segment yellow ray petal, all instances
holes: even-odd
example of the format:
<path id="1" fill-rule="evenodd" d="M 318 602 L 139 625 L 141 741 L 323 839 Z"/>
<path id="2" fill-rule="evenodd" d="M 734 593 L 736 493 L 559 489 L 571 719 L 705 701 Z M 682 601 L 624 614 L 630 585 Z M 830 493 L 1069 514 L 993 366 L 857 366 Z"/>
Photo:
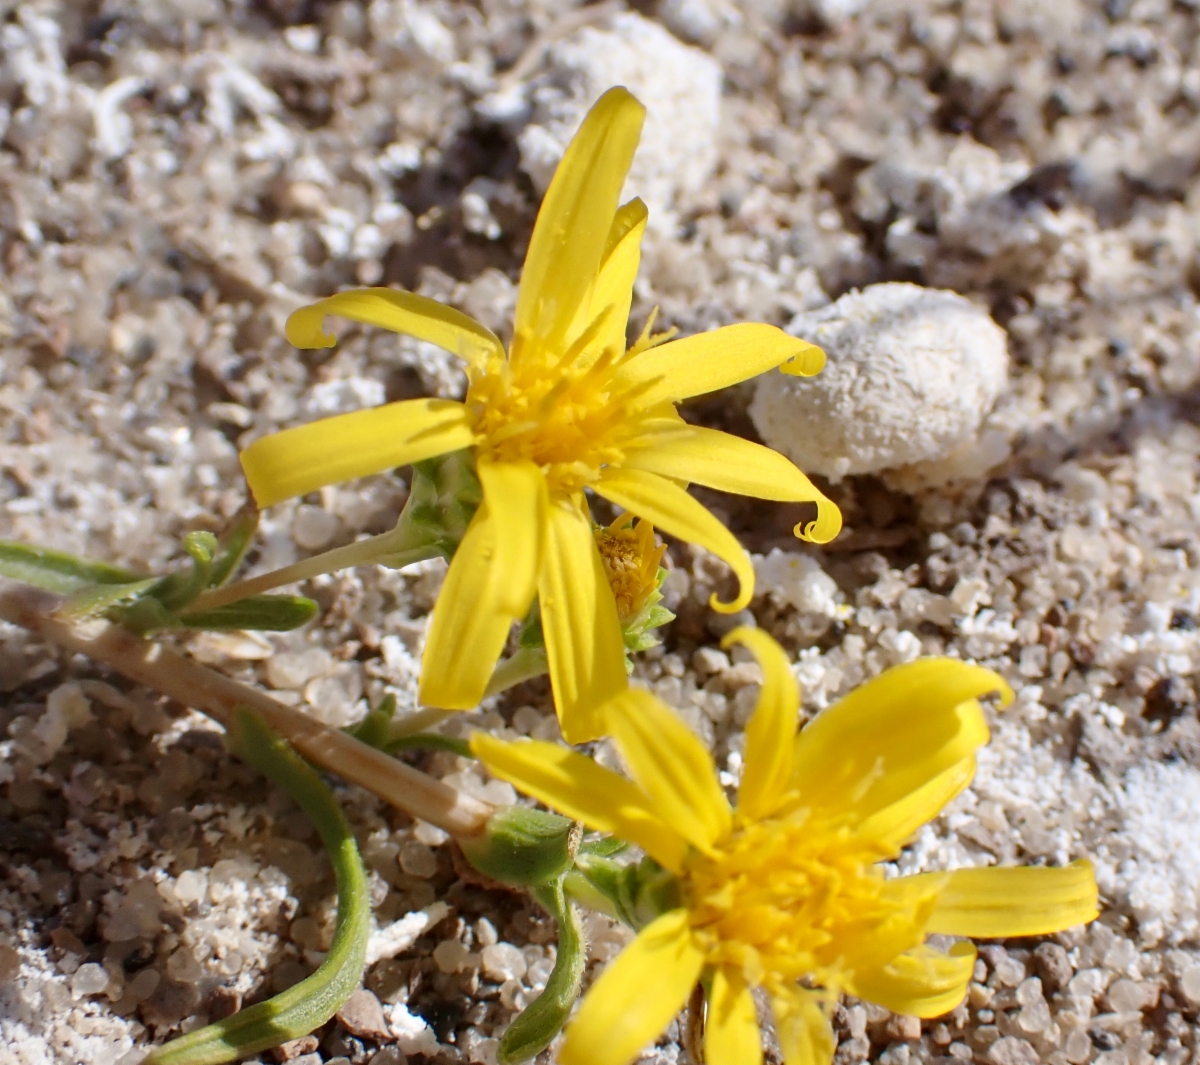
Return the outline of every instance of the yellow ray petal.
<path id="1" fill-rule="evenodd" d="M 572 501 L 554 500 L 548 508 L 545 546 L 538 586 L 541 614 L 554 699 L 564 737 L 573 744 L 590 741 L 602 734 L 600 706 L 627 686 L 623 640 L 615 600 L 595 544 L 590 518 Z"/>
<path id="2" fill-rule="evenodd" d="M 927 929 L 931 933 L 992 938 L 1048 934 L 1091 921 L 1098 915 L 1098 892 L 1092 865 L 1087 861 L 1077 861 L 1064 868 L 1033 867 L 960 869 L 947 874 L 922 874 L 908 879 L 920 880 L 941 875 L 949 877 L 939 893 L 934 912 Z"/>
<path id="3" fill-rule="evenodd" d="M 957 942 L 945 953 L 923 944 L 900 955 L 884 968 L 870 972 L 854 974 L 851 990 L 857 995 L 898 1013 L 927 1018 L 939 1016 L 955 1008 L 963 1000 L 973 971 L 976 954 L 974 944 Z"/>
<path id="4" fill-rule="evenodd" d="M 948 658 L 926 658 L 895 667 L 851 692 L 801 731 L 796 742 L 793 783 L 799 790 L 800 804 L 839 809 L 853 808 L 862 819 L 900 800 L 974 753 L 989 738 L 986 723 L 975 697 L 998 690 L 1007 703 L 1013 696 L 1004 680 L 992 671 Z"/>
<path id="5" fill-rule="evenodd" d="M 642 402 L 648 405 L 665 400 L 676 401 L 711 392 L 754 377 L 791 359 L 798 359 L 810 366 L 825 359 L 820 349 L 773 326 L 755 323 L 742 323 L 668 342 L 642 352 L 623 365 L 616 376 L 616 387 L 646 386 Z"/>
<path id="6" fill-rule="evenodd" d="M 739 594 L 731 603 L 722 603 L 713 595 L 710 601 L 711 608 L 724 613 L 733 613 L 744 608 L 753 596 L 754 572 L 748 555 L 731 532 L 681 486 L 667 479 L 641 470 L 608 468 L 593 489 L 604 498 L 650 522 L 664 532 L 688 542 L 696 543 L 720 557 L 733 570 L 739 581 Z"/>
<path id="7" fill-rule="evenodd" d="M 627 689 L 604 705 L 604 726 L 613 737 L 630 772 L 663 819 L 700 850 L 711 853 L 713 845 L 728 835 L 731 827 L 731 811 L 717 778 L 715 765 L 706 747 L 671 709 L 643 689 Z"/>
<path id="8" fill-rule="evenodd" d="M 623 187 L 640 135 L 646 109 L 625 89 L 614 87 L 604 94 L 590 110 L 559 164 L 540 208 L 523 268 L 515 314 L 513 358 L 516 362 L 528 348 L 560 349 L 580 308 L 588 304 Z"/>
<path id="9" fill-rule="evenodd" d="M 527 613 L 534 597 L 545 522 L 546 484 L 540 469 L 531 462 L 498 463 L 484 459 L 477 466 L 485 498 L 454 557 L 433 614 L 427 634 L 419 694 L 425 704 L 448 709 L 470 709 L 480 702 L 513 623 Z"/>
<path id="10" fill-rule="evenodd" d="M 379 472 L 469 446 L 475 439 L 466 408 L 460 403 L 438 399 L 414 399 L 348 413 L 282 431 L 257 440 L 240 454 L 243 471 L 260 508 L 333 484 Z"/>
<path id="11" fill-rule="evenodd" d="M 860 824 L 858 831 L 861 836 L 876 839 L 891 847 L 899 847 L 906 843 L 922 826 L 932 820 L 951 801 L 969 785 L 976 771 L 976 758 L 972 756 L 963 759 L 898 801 L 879 810 Z"/>
<path id="12" fill-rule="evenodd" d="M 528 611 L 535 591 L 544 538 L 548 505 L 546 480 L 539 467 L 530 461 L 497 462 L 482 458 L 476 466 L 486 504 L 496 529 L 496 545 L 495 568 L 504 587 L 497 592 L 497 601 L 518 619 Z"/>
<path id="13" fill-rule="evenodd" d="M 640 261 L 640 245 L 647 222 L 647 208 L 641 200 L 636 198 L 618 209 L 612 224 L 594 288 L 588 305 L 581 306 L 568 334 L 568 347 L 588 327 L 597 315 L 604 314 L 604 323 L 588 346 L 593 356 L 585 362 L 590 365 L 602 351 L 611 350 L 619 355 L 625 351 L 627 326 L 635 281 Z"/>
<path id="14" fill-rule="evenodd" d="M 711 989 L 708 995 L 705 1028 L 705 1058 L 708 1065 L 760 1065 L 763 1057 L 755 1003 L 749 988 L 738 971 L 719 967 L 713 974 Z"/>
<path id="15" fill-rule="evenodd" d="M 663 1031 L 687 1000 L 701 972 L 704 958 L 689 929 L 686 911 L 676 909 L 656 919 L 605 969 L 585 998 L 569 1027 L 558 1059 L 561 1065 L 627 1065 Z"/>
<path id="16" fill-rule="evenodd" d="M 639 846 L 670 871 L 679 873 L 687 852 L 687 841 L 660 817 L 649 798 L 628 779 L 598 765 L 593 760 L 556 744 L 529 740 L 508 743 L 478 730 L 471 737 L 471 750 L 487 767 L 488 771 L 559 812 L 598 831 L 610 833 Z"/>
<path id="17" fill-rule="evenodd" d="M 623 466 L 644 470 L 677 480 L 699 484 L 719 490 L 757 498 L 793 502 L 811 502 L 817 505 L 817 519 L 795 529 L 799 537 L 819 543 L 830 542 L 840 532 L 842 520 L 839 508 L 814 486 L 810 480 L 785 457 L 766 447 L 727 433 L 700 427 L 689 427 L 686 432 L 672 433 L 647 447 L 628 452 Z"/>
<path id="18" fill-rule="evenodd" d="M 816 995 L 802 990 L 797 990 L 786 995 L 778 995 L 772 998 L 772 1010 L 776 1024 L 777 1034 L 786 1065 L 828 1065 L 833 1056 L 835 1041 L 831 1027 Z"/>
<path id="19" fill-rule="evenodd" d="M 779 645 L 763 631 L 746 627 L 739 627 L 726 635 L 722 642 L 724 649 L 737 642 L 750 649 L 761 666 L 763 677 L 758 703 L 746 729 L 743 773 L 738 795 L 738 813 L 745 820 L 759 820 L 773 813 L 790 784 L 800 693 L 787 656 Z"/>
<path id="20" fill-rule="evenodd" d="M 482 365 L 492 356 L 503 358 L 504 350 L 500 340 L 488 329 L 464 313 L 430 298 L 403 291 L 385 288 L 368 288 L 342 292 L 295 311 L 287 319 L 285 330 L 288 341 L 298 348 L 326 348 L 335 345 L 336 337 L 323 331 L 326 315 L 334 315 L 410 336 L 432 343 L 476 366 Z"/>

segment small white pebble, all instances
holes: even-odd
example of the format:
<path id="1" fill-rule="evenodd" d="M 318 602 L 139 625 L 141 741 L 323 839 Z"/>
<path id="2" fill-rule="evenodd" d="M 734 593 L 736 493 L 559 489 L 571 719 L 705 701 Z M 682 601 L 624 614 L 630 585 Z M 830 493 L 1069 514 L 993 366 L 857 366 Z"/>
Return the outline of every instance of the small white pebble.
<path id="1" fill-rule="evenodd" d="M 1200 1003 L 1200 965 L 1191 965 L 1183 971 L 1180 977 L 1180 987 L 1186 998 L 1192 1003 Z"/>
<path id="2" fill-rule="evenodd" d="M 76 999 L 89 995 L 99 994 L 107 988 L 109 983 L 109 975 L 100 964 L 88 963 L 81 966 L 72 976 L 70 982 L 71 993 Z"/>
<path id="3" fill-rule="evenodd" d="M 542 721 L 543 715 L 531 706 L 525 705 L 518 708 L 513 715 L 512 723 L 514 730 L 523 735 L 529 735 Z"/>
<path id="4" fill-rule="evenodd" d="M 187 870 L 180 874 L 175 883 L 174 889 L 176 898 L 182 903 L 200 903 L 208 893 L 208 879 L 206 874 L 199 870 Z"/>
<path id="5" fill-rule="evenodd" d="M 474 926 L 474 930 L 476 941 L 481 947 L 487 947 L 498 943 L 498 934 L 492 922 L 485 917 L 481 917 L 476 922 Z"/>
<path id="6" fill-rule="evenodd" d="M 485 974 L 494 981 L 501 982 L 510 979 L 520 980 L 526 975 L 527 969 L 525 958 L 518 948 L 508 943 L 495 943 L 484 948 L 482 952 L 482 963 Z"/>
<path id="7" fill-rule="evenodd" d="M 299 547 L 306 550 L 317 550 L 324 547 L 334 538 L 340 527 L 340 519 L 335 515 L 321 508 L 309 505 L 302 505 L 297 508 L 292 525 L 292 538 Z"/>
<path id="8" fill-rule="evenodd" d="M 731 665 L 729 658 L 723 651 L 713 647 L 701 647 L 692 655 L 692 665 L 699 672 L 710 674 L 720 674 L 728 670 Z"/>
<path id="9" fill-rule="evenodd" d="M 1088 1061 L 1093 1051 L 1093 1044 L 1085 1029 L 1076 1029 L 1067 1038 L 1063 1052 L 1067 1060 L 1075 1065 Z"/>
<path id="10" fill-rule="evenodd" d="M 171 954 L 167 960 L 166 967 L 168 976 L 178 983 L 189 984 L 197 982 L 204 975 L 203 970 L 196 958 L 192 948 L 186 946 L 182 946 Z"/>
<path id="11" fill-rule="evenodd" d="M 1146 1003 L 1145 987 L 1131 979 L 1117 979 L 1108 989 L 1107 994 L 1111 1006 L 1114 1011 L 1121 1013 L 1133 1013 L 1141 1011 Z"/>
<path id="12" fill-rule="evenodd" d="M 443 830 L 426 822 L 418 820 L 413 830 L 413 836 L 419 842 L 431 846 L 437 846 L 443 844 L 449 839 L 449 835 Z"/>
<path id="13" fill-rule="evenodd" d="M 436 856 L 429 846 L 414 840 L 409 840 L 402 845 L 399 855 L 399 863 L 402 869 L 406 874 L 426 879 L 431 878 L 437 871 L 438 865 Z"/>
<path id="14" fill-rule="evenodd" d="M 997 961 L 995 967 L 995 975 L 998 982 L 1003 986 L 1015 987 L 1025 979 L 1025 968 L 1024 963 L 1013 957 L 1007 955 Z"/>

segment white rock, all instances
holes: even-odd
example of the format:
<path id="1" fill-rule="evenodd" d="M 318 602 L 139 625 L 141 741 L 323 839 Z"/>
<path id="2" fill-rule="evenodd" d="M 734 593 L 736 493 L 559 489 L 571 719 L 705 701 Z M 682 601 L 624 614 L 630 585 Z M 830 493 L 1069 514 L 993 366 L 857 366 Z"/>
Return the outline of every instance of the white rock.
<path id="1" fill-rule="evenodd" d="M 768 555 L 754 558 L 757 587 L 772 597 L 802 613 L 819 614 L 836 618 L 840 612 L 839 590 L 835 581 L 824 572 L 816 559 L 804 554 L 786 552 L 774 547 Z"/>
<path id="2" fill-rule="evenodd" d="M 551 47 L 547 55 L 547 81 L 533 91 L 532 123 L 520 133 L 521 164 L 539 190 L 544 191 L 566 147 L 586 113 L 599 96 L 613 86 L 624 85 L 648 108 L 645 128 L 623 197 L 642 196 L 650 210 L 650 225 L 670 229 L 669 211 L 678 194 L 701 187 L 716 165 L 722 69 L 709 54 L 684 44 L 656 23 L 630 12 L 614 15 L 605 29 L 589 25 Z"/>
<path id="3" fill-rule="evenodd" d="M 1007 379 L 1006 336 L 986 312 L 957 294 L 904 283 L 884 283 L 849 293 L 825 308 L 799 315 L 789 324 L 788 331 L 822 346 L 829 358 L 825 369 L 814 378 L 796 378 L 773 372 L 760 378 L 750 413 L 765 442 L 794 461 L 802 469 L 838 479 L 849 474 L 873 473 L 941 459 L 971 442 Z"/>

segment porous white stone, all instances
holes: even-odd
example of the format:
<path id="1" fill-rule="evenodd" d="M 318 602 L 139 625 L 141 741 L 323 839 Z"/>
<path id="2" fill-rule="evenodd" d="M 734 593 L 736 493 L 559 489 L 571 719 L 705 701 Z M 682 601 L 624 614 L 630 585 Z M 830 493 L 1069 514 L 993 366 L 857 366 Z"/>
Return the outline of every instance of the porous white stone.
<path id="1" fill-rule="evenodd" d="M 940 460 L 971 442 L 1005 383 L 1008 359 L 1005 335 L 986 312 L 958 294 L 905 283 L 883 283 L 847 294 L 829 306 L 795 317 L 787 330 L 824 348 L 829 359 L 824 369 L 813 378 L 797 378 L 773 372 L 760 378 L 750 413 L 763 440 L 808 472 L 822 474 L 836 480 L 849 474 L 872 473 Z"/>
<path id="2" fill-rule="evenodd" d="M 679 193 L 699 189 L 716 165 L 722 69 L 711 55 L 680 41 L 660 25 L 631 12 L 614 16 L 604 27 L 588 26 L 551 47 L 547 55 L 547 78 L 532 91 L 532 119 L 519 136 L 521 165 L 541 192 L 545 190 L 569 142 L 589 108 L 607 89 L 623 84 L 648 108 L 644 130 L 623 197 L 641 196 L 649 208 L 651 226 L 669 224 L 669 211 Z"/>

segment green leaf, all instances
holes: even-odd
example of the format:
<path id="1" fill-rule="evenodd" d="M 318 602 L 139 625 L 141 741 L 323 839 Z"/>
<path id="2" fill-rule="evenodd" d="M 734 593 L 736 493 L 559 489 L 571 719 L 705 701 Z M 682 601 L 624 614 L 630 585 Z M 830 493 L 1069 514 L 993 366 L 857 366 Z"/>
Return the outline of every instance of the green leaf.
<path id="1" fill-rule="evenodd" d="M 332 795 L 311 767 L 252 713 L 240 708 L 227 742 L 234 753 L 270 778 L 299 804 L 319 833 L 335 871 L 338 899 L 336 928 L 328 954 L 316 972 L 283 993 L 152 1050 L 141 1065 L 218 1065 L 306 1035 L 329 1020 L 362 982 L 371 920 L 369 881 L 350 827 Z"/>
<path id="2" fill-rule="evenodd" d="M 390 725 L 396 709 L 396 698 L 389 692 L 376 708 L 370 709 L 365 717 L 357 723 L 345 727 L 343 731 L 364 743 L 378 749 L 384 749 L 390 733 Z"/>
<path id="3" fill-rule="evenodd" d="M 252 543 L 259 524 L 259 511 L 252 501 L 241 508 L 219 536 L 219 553 L 212 566 L 209 576 L 209 587 L 218 587 L 226 583 L 234 574 Z"/>
<path id="4" fill-rule="evenodd" d="M 206 611 L 187 612 L 172 616 L 171 623 L 160 628 L 182 628 L 196 630 L 233 630 L 288 631 L 304 625 L 315 617 L 319 609 L 317 602 L 305 597 L 289 595 L 257 595 Z"/>
<path id="5" fill-rule="evenodd" d="M 153 594 L 168 611 L 176 612 L 182 609 L 208 587 L 213 558 L 218 546 L 217 538 L 211 532 L 197 531 L 186 534 L 183 540 L 183 547 L 192 559 L 191 573 L 174 573 L 165 578 Z"/>
<path id="6" fill-rule="evenodd" d="M 382 748 L 388 753 L 393 754 L 406 749 L 423 748 L 447 751 L 466 758 L 474 758 L 467 741 L 434 733 L 422 733 L 402 736 L 385 743 Z"/>
<path id="7" fill-rule="evenodd" d="M 64 613 L 76 617 L 87 617 L 101 613 L 126 601 L 137 600 L 161 583 L 161 578 L 148 578 L 138 581 L 121 584 L 101 584 L 86 586 L 69 597 L 61 608 Z"/>
<path id="8" fill-rule="evenodd" d="M 65 596 L 73 595 L 92 585 L 126 585 L 141 581 L 143 576 L 106 563 L 96 562 L 51 549 L 35 547 L 15 541 L 0 540 L 0 575 Z"/>
<path id="9" fill-rule="evenodd" d="M 534 890 L 535 897 L 556 919 L 558 926 L 558 943 L 555 965 L 543 991 L 524 1011 L 515 1018 L 501 1039 L 498 1054 L 499 1065 L 517 1065 L 534 1057 L 547 1047 L 564 1025 L 580 993 L 582 978 L 586 966 L 587 954 L 578 912 L 565 896 L 562 878 L 553 883 Z"/>

